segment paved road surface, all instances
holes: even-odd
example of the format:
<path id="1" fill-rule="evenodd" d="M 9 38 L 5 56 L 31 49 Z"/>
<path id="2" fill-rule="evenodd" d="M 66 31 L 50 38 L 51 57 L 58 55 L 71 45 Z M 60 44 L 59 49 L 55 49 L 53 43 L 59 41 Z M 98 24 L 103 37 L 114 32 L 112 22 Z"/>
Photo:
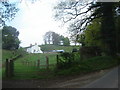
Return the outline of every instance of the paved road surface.
<path id="1" fill-rule="evenodd" d="M 118 88 L 118 86 L 120 86 L 120 83 L 118 83 L 118 77 L 120 75 L 120 66 L 116 68 L 113 69 L 113 70 L 107 73 L 106 75 L 104 75 L 104 76 L 97 80 L 87 85 L 82 87 L 82 88 Z M 118 85 L 119 84 L 119 85 Z"/>

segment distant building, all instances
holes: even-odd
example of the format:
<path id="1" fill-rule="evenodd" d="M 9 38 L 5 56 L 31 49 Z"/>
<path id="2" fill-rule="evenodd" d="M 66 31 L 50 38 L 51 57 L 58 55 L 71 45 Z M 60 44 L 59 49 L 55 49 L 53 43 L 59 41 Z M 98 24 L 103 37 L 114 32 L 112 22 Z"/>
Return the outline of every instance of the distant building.
<path id="1" fill-rule="evenodd" d="M 43 53 L 41 50 L 41 49 L 37 44 L 33 45 L 31 44 L 30 46 L 26 48 L 26 51 L 29 53 Z"/>

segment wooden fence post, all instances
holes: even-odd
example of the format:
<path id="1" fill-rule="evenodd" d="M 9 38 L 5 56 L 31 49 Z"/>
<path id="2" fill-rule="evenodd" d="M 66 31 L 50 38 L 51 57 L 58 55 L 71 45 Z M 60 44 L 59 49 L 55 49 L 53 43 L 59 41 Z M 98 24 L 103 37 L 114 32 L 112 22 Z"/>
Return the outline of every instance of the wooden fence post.
<path id="1" fill-rule="evenodd" d="M 38 59 L 37 63 L 37 67 L 41 66 L 40 65 L 40 60 Z"/>
<path id="2" fill-rule="evenodd" d="M 9 62 L 7 58 L 6 60 L 6 64 L 5 71 L 6 77 L 9 77 Z"/>
<path id="3" fill-rule="evenodd" d="M 46 58 L 46 69 L 49 69 L 49 59 L 47 55 Z"/>
<path id="4" fill-rule="evenodd" d="M 57 55 L 56 59 L 57 57 L 57 65 L 59 62 L 59 56 Z"/>
<path id="5" fill-rule="evenodd" d="M 9 67 L 10 65 L 10 77 L 14 76 L 14 61 L 12 60 L 10 60 L 9 65 L 10 63 Z"/>
<path id="6" fill-rule="evenodd" d="M 59 59 L 59 55 L 57 55 L 56 58 L 57 58 L 57 62 L 56 66 L 58 69 Z"/>
<path id="7" fill-rule="evenodd" d="M 6 60 L 6 67 L 5 74 L 6 72 L 6 77 L 10 77 L 14 76 L 14 61 L 10 59 L 11 60 L 7 59 Z"/>

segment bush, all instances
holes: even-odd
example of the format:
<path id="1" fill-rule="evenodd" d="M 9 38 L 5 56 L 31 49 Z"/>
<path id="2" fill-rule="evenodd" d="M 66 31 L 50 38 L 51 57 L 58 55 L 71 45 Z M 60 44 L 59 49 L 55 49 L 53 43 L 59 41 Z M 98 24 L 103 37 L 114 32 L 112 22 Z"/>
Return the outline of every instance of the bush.
<path id="1" fill-rule="evenodd" d="M 95 56 L 97 57 L 93 57 L 91 58 L 80 62 L 72 65 L 72 66 L 66 69 L 63 69 L 56 71 L 57 76 L 58 75 L 72 75 L 79 74 L 83 74 L 87 73 L 101 70 L 113 67 L 118 65 L 118 61 L 120 61 L 118 58 L 114 58 L 110 56 Z"/>
<path id="2" fill-rule="evenodd" d="M 73 48 L 72 52 L 76 52 L 79 51 L 75 48 Z"/>
<path id="3" fill-rule="evenodd" d="M 101 51 L 99 47 L 95 46 L 91 46 L 87 47 L 89 46 L 83 46 L 85 47 L 81 47 L 80 50 L 81 59 L 84 60 L 82 59 L 86 59 L 97 56 L 101 56 Z"/>
<path id="4" fill-rule="evenodd" d="M 79 58 L 78 54 L 79 55 L 78 53 L 74 53 L 64 52 L 65 53 L 61 53 L 59 56 L 59 60 L 57 68 L 60 69 L 64 69 L 69 68 L 75 64 L 79 59 Z"/>

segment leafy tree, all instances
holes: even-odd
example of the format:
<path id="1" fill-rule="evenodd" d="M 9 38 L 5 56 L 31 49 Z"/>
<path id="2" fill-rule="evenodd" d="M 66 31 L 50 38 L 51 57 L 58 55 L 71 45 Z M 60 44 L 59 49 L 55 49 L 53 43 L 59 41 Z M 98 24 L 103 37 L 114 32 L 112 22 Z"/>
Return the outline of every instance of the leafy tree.
<path id="1" fill-rule="evenodd" d="M 64 37 L 66 38 L 63 38 L 63 45 L 65 46 L 69 46 L 70 44 L 69 38 L 68 37 Z"/>
<path id="2" fill-rule="evenodd" d="M 20 42 L 18 38 L 19 34 L 19 33 L 16 28 L 9 26 L 4 26 L 2 30 L 2 47 L 3 49 L 12 50 L 20 48 L 19 47 Z"/>
<path id="3" fill-rule="evenodd" d="M 116 38 L 117 45 L 117 52 L 120 53 L 120 15 L 118 15 L 116 19 L 116 31 L 117 37 L 116 35 L 117 39 Z"/>
<path id="4" fill-rule="evenodd" d="M 52 42 L 52 33 L 54 32 L 51 31 L 47 31 L 49 32 L 46 32 L 44 36 L 44 40 L 45 44 L 51 44 Z"/>
<path id="5" fill-rule="evenodd" d="M 7 20 L 11 20 L 15 17 L 16 13 L 20 10 L 16 7 L 16 4 L 14 3 L 10 3 L 9 0 L 1 0 L 0 3 L 0 27 L 4 26 L 5 25 L 5 21 Z"/>
<path id="6" fill-rule="evenodd" d="M 60 41 L 60 35 L 52 31 L 47 31 L 49 32 L 46 32 L 44 36 L 44 40 L 45 44 L 50 44 L 59 45 Z"/>
<path id="7" fill-rule="evenodd" d="M 63 45 L 67 46 L 70 45 L 70 42 L 68 38 L 58 34 L 52 31 L 49 31 L 45 33 L 44 38 L 44 43 L 47 44 L 60 45 L 61 45 L 62 42 L 63 44 Z"/>
<path id="8" fill-rule="evenodd" d="M 91 24 L 90 23 L 85 31 L 84 30 L 85 36 L 85 42 L 87 46 L 101 46 L 101 42 L 102 44 L 101 40 L 101 36 L 100 32 L 101 26 L 101 19 L 96 19 L 94 20 L 93 20 Z"/>
<path id="9" fill-rule="evenodd" d="M 87 45 L 85 43 L 85 33 L 84 32 L 78 35 L 77 36 L 77 40 L 76 38 L 77 42 L 81 43 L 82 47 L 83 46 Z"/>
<path id="10" fill-rule="evenodd" d="M 52 32 L 52 39 L 53 45 L 60 45 L 60 41 L 61 39 L 60 35 L 54 32 Z"/>
<path id="11" fill-rule="evenodd" d="M 78 39 L 78 38 L 80 34 L 78 26 L 80 26 L 78 24 L 74 23 L 70 24 L 70 26 L 68 28 L 70 34 L 70 38 L 73 43 L 75 43 L 75 45 L 78 43 L 80 43 Z"/>
<path id="12" fill-rule="evenodd" d="M 79 29 L 78 34 L 83 30 L 86 30 L 86 26 L 88 26 L 93 20 L 97 18 L 101 18 L 101 27 L 100 32 L 102 41 L 106 46 L 107 47 L 103 49 L 106 49 L 106 53 L 113 56 L 116 54 L 116 31 L 115 26 L 114 17 L 116 13 L 115 12 L 116 8 L 120 6 L 120 3 L 108 2 L 95 2 L 95 0 L 91 1 L 92 0 L 88 0 L 87 2 L 83 0 L 65 0 L 67 1 L 62 1 L 59 3 L 58 4 L 54 9 L 56 10 L 56 14 L 55 17 L 59 19 L 62 19 L 64 23 L 65 22 L 69 22 L 67 21 L 74 22 L 77 26 L 78 31 Z"/>
<path id="13" fill-rule="evenodd" d="M 17 7 L 17 4 L 19 4 L 23 1 L 25 1 L 25 3 L 29 2 L 33 3 L 37 1 L 38 0 L 13 0 L 15 1 L 11 0 L 0 0 L 0 27 L 2 27 L 6 25 L 5 21 L 6 23 L 7 20 L 11 21 L 9 20 L 13 20 L 16 14 L 19 10 L 20 8 Z"/>

